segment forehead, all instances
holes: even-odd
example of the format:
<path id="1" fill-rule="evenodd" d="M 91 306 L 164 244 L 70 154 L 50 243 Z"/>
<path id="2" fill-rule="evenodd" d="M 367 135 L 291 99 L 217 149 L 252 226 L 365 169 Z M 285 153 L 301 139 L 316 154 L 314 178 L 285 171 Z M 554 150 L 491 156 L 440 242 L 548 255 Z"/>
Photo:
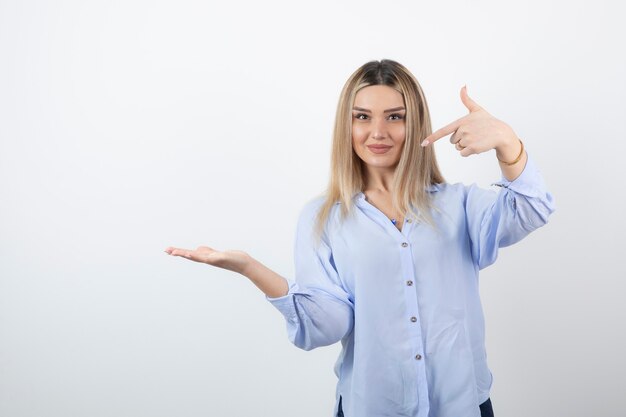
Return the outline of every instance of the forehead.
<path id="1" fill-rule="evenodd" d="M 402 106 L 404 102 L 402 94 L 393 88 L 385 85 L 373 85 L 362 88 L 358 91 L 355 97 L 354 106 L 362 107 L 374 110 L 379 109 L 386 109 L 395 106 Z"/>

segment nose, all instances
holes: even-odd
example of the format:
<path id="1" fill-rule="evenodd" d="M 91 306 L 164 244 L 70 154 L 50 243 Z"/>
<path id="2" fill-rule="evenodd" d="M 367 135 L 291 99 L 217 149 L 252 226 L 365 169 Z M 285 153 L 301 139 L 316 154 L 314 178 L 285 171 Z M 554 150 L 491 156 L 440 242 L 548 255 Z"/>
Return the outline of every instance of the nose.
<path id="1" fill-rule="evenodd" d="M 372 126 L 372 137 L 375 139 L 380 139 L 385 138 L 386 134 L 386 129 L 385 120 L 383 119 L 378 119 L 373 121 Z"/>

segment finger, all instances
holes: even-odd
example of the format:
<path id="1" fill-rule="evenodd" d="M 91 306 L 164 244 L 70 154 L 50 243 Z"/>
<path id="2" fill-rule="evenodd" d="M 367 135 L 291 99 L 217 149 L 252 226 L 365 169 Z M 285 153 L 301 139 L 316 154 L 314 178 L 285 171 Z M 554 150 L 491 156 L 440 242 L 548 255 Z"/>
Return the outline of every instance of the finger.
<path id="1" fill-rule="evenodd" d="M 172 247 L 170 246 L 165 249 L 165 252 L 171 255 L 174 255 L 176 251 L 180 251 L 181 250 L 180 248 Z"/>
<path id="2" fill-rule="evenodd" d="M 193 259 L 192 256 L 193 251 L 185 249 L 177 248 L 169 248 L 172 250 L 168 253 L 173 256 L 181 256 L 189 259 Z"/>
<path id="3" fill-rule="evenodd" d="M 465 120 L 466 116 L 462 116 L 464 117 L 460 118 L 437 130 L 430 135 L 425 138 L 421 145 L 422 146 L 426 146 L 452 133 L 458 129 L 462 125 Z"/>
<path id="4" fill-rule="evenodd" d="M 469 147 L 465 147 L 460 151 L 460 155 L 464 157 L 466 157 L 474 153 L 474 151 Z"/>
<path id="5" fill-rule="evenodd" d="M 451 135 L 450 139 L 450 143 L 455 144 L 461 140 L 461 135 L 458 129 Z"/>
<path id="6" fill-rule="evenodd" d="M 471 112 L 469 113 L 474 112 L 482 109 L 482 107 L 478 105 L 475 101 L 471 99 L 467 93 L 467 87 L 465 86 L 463 87 L 462 87 L 460 95 L 461 95 L 461 99 L 463 103 L 468 109 Z"/>

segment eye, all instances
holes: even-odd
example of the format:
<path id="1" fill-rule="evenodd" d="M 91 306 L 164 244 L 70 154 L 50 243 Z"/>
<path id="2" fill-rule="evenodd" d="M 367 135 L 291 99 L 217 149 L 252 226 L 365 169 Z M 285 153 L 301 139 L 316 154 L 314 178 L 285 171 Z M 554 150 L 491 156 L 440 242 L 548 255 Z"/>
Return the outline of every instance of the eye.
<path id="1" fill-rule="evenodd" d="M 356 113 L 355 115 L 354 113 L 354 118 L 358 120 L 365 120 L 370 117 L 369 116 L 363 113 Z M 404 115 L 398 113 L 394 113 L 389 116 L 390 119 L 391 117 L 391 120 L 400 120 L 404 119 Z M 363 118 L 361 117 L 362 115 L 363 117 Z"/>
<path id="2" fill-rule="evenodd" d="M 396 113 L 389 115 L 390 119 L 392 117 L 398 117 L 395 119 L 392 120 L 402 120 L 404 117 L 404 115 Z"/>

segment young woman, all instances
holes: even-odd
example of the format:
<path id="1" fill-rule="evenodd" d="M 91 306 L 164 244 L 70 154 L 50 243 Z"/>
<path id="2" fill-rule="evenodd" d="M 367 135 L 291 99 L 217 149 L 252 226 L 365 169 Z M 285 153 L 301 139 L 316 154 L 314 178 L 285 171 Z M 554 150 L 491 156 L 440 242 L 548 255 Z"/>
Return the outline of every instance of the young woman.
<path id="1" fill-rule="evenodd" d="M 341 341 L 343 348 L 333 370 L 338 378 L 334 416 L 353 417 L 408 416 L 413 417 L 477 417 L 494 416 L 489 395 L 493 379 L 486 360 L 484 320 L 479 294 L 479 271 L 495 262 L 499 248 L 514 244 L 545 223 L 555 209 L 552 195 L 547 191 L 542 176 L 512 128 L 492 116 L 469 97 L 465 87 L 461 89 L 461 99 L 470 113 L 431 134 L 431 122 L 427 103 L 418 81 L 404 66 L 392 60 L 370 61 L 355 71 L 344 86 L 337 109 L 332 149 L 331 174 L 327 191 L 304 204 L 298 220 L 295 244 L 295 280 L 286 280 L 243 251 L 221 251 L 202 246 L 194 250 L 169 247 L 167 253 L 238 272 L 249 278 L 285 317 L 289 340 L 301 349 L 309 350 Z M 463 157 L 495 149 L 496 160 L 502 172 L 498 191 L 460 183 L 446 184 L 439 170 L 432 143 L 452 133 L 450 141 Z"/>

